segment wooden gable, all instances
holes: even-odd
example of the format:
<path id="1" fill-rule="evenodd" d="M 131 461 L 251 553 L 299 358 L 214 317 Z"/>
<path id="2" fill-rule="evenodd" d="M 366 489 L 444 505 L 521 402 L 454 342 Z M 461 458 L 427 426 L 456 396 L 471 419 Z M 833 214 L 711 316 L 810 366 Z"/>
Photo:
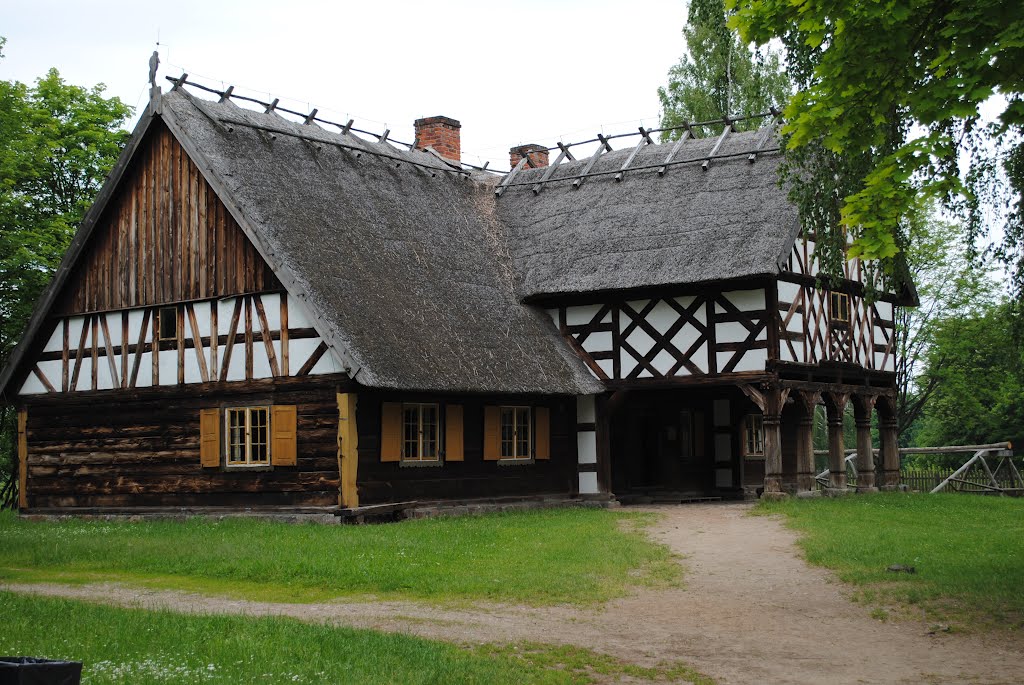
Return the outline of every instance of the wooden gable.
<path id="1" fill-rule="evenodd" d="M 69 278 L 53 314 L 61 315 L 126 309 L 282 289 L 280 283 L 235 221 L 193 161 L 163 123 L 158 120 L 153 123 L 100 218 L 84 251 Z"/>

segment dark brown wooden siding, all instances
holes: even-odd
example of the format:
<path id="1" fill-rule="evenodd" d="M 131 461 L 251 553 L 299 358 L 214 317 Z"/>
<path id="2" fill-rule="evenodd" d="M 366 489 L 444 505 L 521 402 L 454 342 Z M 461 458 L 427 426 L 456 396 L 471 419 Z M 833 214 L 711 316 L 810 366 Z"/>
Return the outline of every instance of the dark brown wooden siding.
<path id="1" fill-rule="evenodd" d="M 336 376 L 314 379 L 272 380 L 205 386 L 205 390 L 173 388 L 128 392 L 82 393 L 79 397 L 39 398 L 28 405 L 28 508 L 187 506 L 333 506 L 338 504 L 337 413 L 336 389 L 345 379 Z M 200 409 L 211 407 L 258 405 L 297 405 L 297 465 L 254 471 L 202 468 L 200 461 Z"/>
<path id="2" fill-rule="evenodd" d="M 65 314 L 113 310 L 281 289 L 279 283 L 190 158 L 162 123 L 155 122 L 94 230 L 91 240 L 68 282 L 56 313 Z"/>
<path id="3" fill-rule="evenodd" d="M 575 490 L 576 468 L 575 400 L 571 398 L 553 399 L 549 397 L 519 398 L 513 401 L 500 398 L 385 394 L 361 390 L 357 412 L 359 436 L 358 490 L 360 505 L 417 500 L 466 499 L 547 494 L 567 496 Z M 380 462 L 381 408 L 383 402 L 432 402 L 461 404 L 464 409 L 464 461 L 444 462 L 441 466 L 403 465 L 397 462 Z M 483 422 L 484 406 L 505 404 L 548 406 L 551 410 L 551 459 L 524 464 L 512 464 L 483 460 Z"/>

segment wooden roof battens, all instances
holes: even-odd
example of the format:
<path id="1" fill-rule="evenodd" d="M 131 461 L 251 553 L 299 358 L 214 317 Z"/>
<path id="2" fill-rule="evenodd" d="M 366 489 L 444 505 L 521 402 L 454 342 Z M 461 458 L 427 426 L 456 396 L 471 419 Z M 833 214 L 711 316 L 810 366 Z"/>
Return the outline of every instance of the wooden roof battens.
<path id="1" fill-rule="evenodd" d="M 383 134 L 380 135 L 377 142 L 382 144 L 387 142 L 390 134 L 390 129 L 386 129 Z"/>
<path id="2" fill-rule="evenodd" d="M 527 164 L 528 155 L 524 155 L 517 164 L 501 182 L 495 192 L 496 197 L 501 197 L 504 192 L 521 170 Z"/>
<path id="3" fill-rule="evenodd" d="M 703 162 L 701 166 L 704 171 L 708 170 L 711 161 L 716 155 L 730 133 L 735 132 L 735 125 L 734 120 L 724 116 L 723 121 L 726 125 L 716 142 L 711 151 Z"/>
<path id="4" fill-rule="evenodd" d="M 318 108 L 313 108 L 309 114 L 305 118 L 302 125 L 312 125 L 316 119 L 316 115 L 318 111 Z"/>
<path id="5" fill-rule="evenodd" d="M 748 155 L 748 160 L 751 164 L 756 160 L 756 156 L 762 149 L 772 135 L 776 131 L 781 119 L 781 111 L 774 106 L 770 106 L 771 119 L 763 126 L 754 150 Z"/>
<path id="6" fill-rule="evenodd" d="M 224 121 L 215 116 L 206 106 L 202 101 L 198 99 L 186 90 L 182 89 L 181 94 L 188 99 L 193 106 L 219 130 L 225 133 L 233 133 L 234 129 L 229 122 Z"/>
<path id="7" fill-rule="evenodd" d="M 584 168 L 574 181 L 572 185 L 573 189 L 578 189 L 581 185 L 601 155 L 605 152 L 611 152 L 612 148 L 603 134 L 599 133 L 597 137 L 601 144 L 588 160 Z"/>
<path id="8" fill-rule="evenodd" d="M 172 87 L 171 92 L 179 90 L 186 82 L 188 74 L 183 72 L 181 76 L 176 79 L 172 77 L 168 76 L 164 77 L 169 81 L 170 81 L 174 84 Z"/>
<path id="9" fill-rule="evenodd" d="M 657 173 L 659 177 L 664 176 L 672 162 L 674 158 L 688 138 L 695 137 L 691 126 L 688 122 L 684 122 L 685 129 L 682 135 L 679 137 L 667 156 L 662 166 L 658 169 Z"/>
<path id="10" fill-rule="evenodd" d="M 627 169 L 633 161 L 640 150 L 647 145 L 654 144 L 650 136 L 651 129 L 646 129 L 640 125 L 639 130 L 641 139 L 630 154 L 614 178 L 617 182 L 621 182 Z"/>
<path id="11" fill-rule="evenodd" d="M 230 85 L 222 92 L 218 103 L 222 103 L 229 102 L 233 92 L 235 86 Z"/>
<path id="12" fill-rule="evenodd" d="M 568 148 L 559 141 L 558 145 L 560 152 L 554 163 L 548 166 L 539 182 L 533 186 L 532 191 L 535 196 L 539 194 L 545 185 L 551 178 L 556 168 L 567 158 L 574 161 L 574 158 Z"/>

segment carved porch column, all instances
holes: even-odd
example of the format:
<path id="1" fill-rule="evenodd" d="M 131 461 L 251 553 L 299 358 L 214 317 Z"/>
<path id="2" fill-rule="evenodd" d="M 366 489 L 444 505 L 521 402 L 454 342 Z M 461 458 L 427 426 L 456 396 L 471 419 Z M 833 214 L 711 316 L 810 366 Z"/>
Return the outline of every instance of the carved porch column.
<path id="1" fill-rule="evenodd" d="M 881 481 L 879 485 L 882 490 L 897 490 L 900 483 L 900 459 L 897 441 L 897 423 L 893 399 L 889 397 L 880 397 L 877 406 L 879 421 L 881 464 Z"/>
<path id="2" fill-rule="evenodd" d="M 829 453 L 829 489 L 844 490 L 846 486 L 846 473 L 843 428 L 843 420 L 845 408 L 850 396 L 848 393 L 829 392 L 826 396 L 826 404 L 828 423 Z"/>
<path id="3" fill-rule="evenodd" d="M 797 396 L 803 412 L 798 425 L 797 452 L 797 492 L 810 492 L 815 490 L 815 466 L 813 442 L 813 429 L 816 406 L 821 402 L 821 393 L 816 391 L 798 390 Z"/>
<path id="4" fill-rule="evenodd" d="M 871 433 L 871 417 L 877 399 L 877 395 L 855 394 L 854 399 L 854 412 L 856 428 L 857 466 L 857 492 L 872 492 L 877 491 L 875 484 L 875 471 Z"/>
<path id="5" fill-rule="evenodd" d="M 761 409 L 764 434 L 765 473 L 763 497 L 767 499 L 782 498 L 786 496 L 782 489 L 782 480 L 783 474 L 781 440 L 781 412 L 790 391 L 774 385 L 762 390 L 746 384 L 740 388 Z"/>

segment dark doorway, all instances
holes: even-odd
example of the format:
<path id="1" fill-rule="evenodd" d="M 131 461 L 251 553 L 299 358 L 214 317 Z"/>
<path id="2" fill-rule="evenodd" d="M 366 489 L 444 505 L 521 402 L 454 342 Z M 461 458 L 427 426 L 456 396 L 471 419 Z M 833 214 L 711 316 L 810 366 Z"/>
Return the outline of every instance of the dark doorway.
<path id="1" fill-rule="evenodd" d="M 714 495 L 714 463 L 705 436 L 710 435 L 707 399 L 702 396 L 689 395 L 684 397 L 678 392 L 630 392 L 611 416 L 611 448 L 612 491 L 622 500 L 651 497 L 655 500 L 700 498 Z"/>

